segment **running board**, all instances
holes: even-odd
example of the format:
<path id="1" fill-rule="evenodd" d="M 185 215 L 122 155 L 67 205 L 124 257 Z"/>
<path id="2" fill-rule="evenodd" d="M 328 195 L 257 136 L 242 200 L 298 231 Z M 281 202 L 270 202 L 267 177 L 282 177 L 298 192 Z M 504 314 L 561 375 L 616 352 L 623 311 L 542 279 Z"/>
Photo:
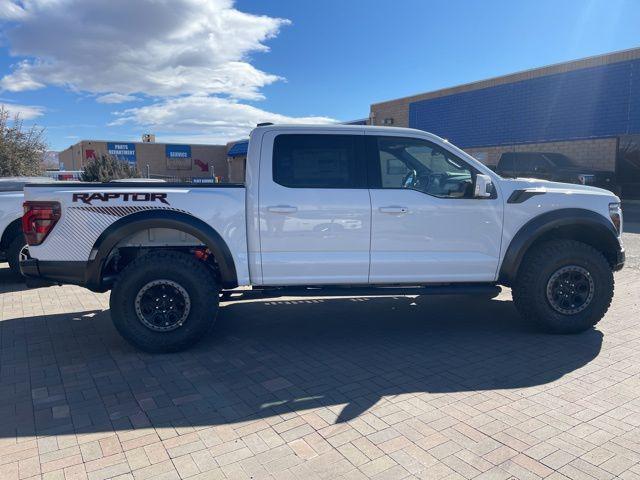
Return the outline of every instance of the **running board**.
<path id="1" fill-rule="evenodd" d="M 364 286 L 281 287 L 268 287 L 254 288 L 250 290 L 235 290 L 226 291 L 222 294 L 228 298 L 234 300 L 283 297 L 287 296 L 296 297 L 348 297 L 363 296 L 367 297 L 378 296 L 411 296 L 434 295 L 471 295 L 496 296 L 501 292 L 501 287 L 493 284 L 449 284 L 445 285 L 407 286 L 382 286 L 378 287 Z"/>

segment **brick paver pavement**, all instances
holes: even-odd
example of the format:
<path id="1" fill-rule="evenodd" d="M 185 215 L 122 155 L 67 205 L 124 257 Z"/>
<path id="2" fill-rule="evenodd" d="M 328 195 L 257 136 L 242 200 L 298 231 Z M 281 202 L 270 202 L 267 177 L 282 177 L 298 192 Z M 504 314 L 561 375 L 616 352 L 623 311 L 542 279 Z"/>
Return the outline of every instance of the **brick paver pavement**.
<path id="1" fill-rule="evenodd" d="M 507 478 L 640 479 L 640 271 L 633 267 L 616 274 L 617 292 L 612 309 L 597 329 L 577 336 L 544 335 L 518 318 L 506 290 L 495 300 L 443 297 L 277 299 L 224 304 L 213 333 L 194 349 L 181 354 L 151 355 L 138 352 L 119 338 L 109 319 L 107 294 L 97 294 L 72 286 L 27 290 L 10 280 L 7 268 L 0 268 L 0 479 L 92 480 L 109 479 L 295 479 Z"/>

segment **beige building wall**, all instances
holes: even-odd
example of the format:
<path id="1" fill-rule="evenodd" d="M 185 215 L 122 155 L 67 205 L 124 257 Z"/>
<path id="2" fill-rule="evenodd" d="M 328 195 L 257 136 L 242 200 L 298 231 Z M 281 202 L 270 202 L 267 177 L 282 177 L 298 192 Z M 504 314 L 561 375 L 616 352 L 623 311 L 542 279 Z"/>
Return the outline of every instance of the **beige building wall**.
<path id="1" fill-rule="evenodd" d="M 227 157 L 228 173 L 228 181 L 231 183 L 245 183 L 246 167 L 246 156 L 240 155 L 242 156 Z M 230 151 L 235 144 L 246 141 L 247 140 L 241 140 L 239 141 L 232 141 L 227 143 L 226 146 L 227 152 Z"/>
<path id="2" fill-rule="evenodd" d="M 245 179 L 246 167 L 246 157 L 242 156 L 237 157 L 229 157 L 228 160 L 229 175 L 228 177 L 230 183 L 244 183 Z"/>
<path id="3" fill-rule="evenodd" d="M 222 181 L 228 181 L 227 149 L 226 145 L 191 145 L 191 158 L 183 162 L 167 162 L 165 148 L 167 144 L 161 143 L 126 142 L 110 142 L 104 141 L 84 140 L 61 152 L 59 156 L 61 165 L 66 170 L 82 170 L 87 161 L 108 154 L 107 143 L 135 143 L 137 167 L 142 175 L 146 175 L 148 164 L 151 176 L 186 178 L 207 178 L 213 175 L 220 177 Z M 209 171 L 205 170 L 207 165 Z"/>
<path id="4" fill-rule="evenodd" d="M 65 150 L 59 153 L 59 157 L 60 167 L 65 170 L 80 170 L 82 163 L 82 149 L 80 143 L 78 143 L 69 147 Z"/>

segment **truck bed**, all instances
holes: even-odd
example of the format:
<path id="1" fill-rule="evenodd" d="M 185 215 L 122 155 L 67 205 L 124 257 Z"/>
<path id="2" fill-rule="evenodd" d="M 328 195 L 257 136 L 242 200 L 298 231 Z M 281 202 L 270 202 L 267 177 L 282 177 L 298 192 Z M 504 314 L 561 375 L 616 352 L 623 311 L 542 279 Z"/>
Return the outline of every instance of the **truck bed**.
<path id="1" fill-rule="evenodd" d="M 230 249 L 240 282 L 248 282 L 248 272 L 245 207 L 245 189 L 243 184 L 186 184 L 180 183 L 112 182 L 110 183 L 28 184 L 25 188 L 25 199 L 31 201 L 56 201 L 60 203 L 61 218 L 43 243 L 30 248 L 30 257 L 43 261 L 70 262 L 87 262 L 91 259 L 92 251 L 99 237 L 105 234 L 110 226 L 128 216 L 156 210 L 171 211 L 202 220 L 220 234 Z M 173 241 L 160 238 L 157 246 L 162 246 L 162 242 Z"/>

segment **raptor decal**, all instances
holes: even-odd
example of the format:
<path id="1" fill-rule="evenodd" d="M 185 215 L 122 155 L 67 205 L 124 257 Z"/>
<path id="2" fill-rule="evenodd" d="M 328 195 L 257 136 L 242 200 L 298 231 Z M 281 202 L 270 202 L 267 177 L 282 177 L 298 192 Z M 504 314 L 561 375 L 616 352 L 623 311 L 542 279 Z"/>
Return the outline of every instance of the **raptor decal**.
<path id="1" fill-rule="evenodd" d="M 102 193 L 96 192 L 94 193 L 73 193 L 72 200 L 74 203 L 81 202 L 85 204 L 92 205 L 92 201 L 108 202 L 119 199 L 125 202 L 160 202 L 169 206 L 166 193 L 152 193 L 148 192 L 142 193 L 133 193 L 125 192 L 121 193 L 117 192 L 108 192 Z"/>

